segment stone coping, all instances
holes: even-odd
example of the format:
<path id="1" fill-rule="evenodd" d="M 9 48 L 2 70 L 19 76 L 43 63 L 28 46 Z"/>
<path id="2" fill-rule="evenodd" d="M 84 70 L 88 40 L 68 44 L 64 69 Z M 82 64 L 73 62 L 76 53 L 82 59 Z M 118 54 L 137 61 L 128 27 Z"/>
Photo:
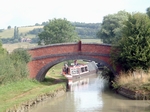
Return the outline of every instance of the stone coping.
<path id="1" fill-rule="evenodd" d="M 146 94 L 142 93 L 141 93 L 138 91 L 129 90 L 129 89 L 124 87 L 120 87 L 117 89 L 117 93 L 119 93 L 119 94 L 131 99 L 136 100 L 150 100 L 150 93 L 144 93 Z"/>

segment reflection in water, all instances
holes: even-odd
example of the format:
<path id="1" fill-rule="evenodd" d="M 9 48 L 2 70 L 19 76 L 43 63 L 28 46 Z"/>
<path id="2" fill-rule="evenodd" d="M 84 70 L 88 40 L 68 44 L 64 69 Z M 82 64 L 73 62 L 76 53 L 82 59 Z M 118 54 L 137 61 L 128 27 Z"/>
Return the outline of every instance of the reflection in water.
<path id="1" fill-rule="evenodd" d="M 28 112 L 148 112 L 149 109 L 150 111 L 150 107 L 148 101 L 136 100 L 131 100 L 114 93 L 111 91 L 106 87 L 107 83 L 106 81 L 102 79 L 97 77 L 97 75 L 92 75 L 88 77 L 86 77 L 77 81 L 73 81 L 73 83 L 70 87 L 70 91 L 69 91 L 63 96 L 58 98 L 47 100 L 39 104 L 31 110 Z"/>

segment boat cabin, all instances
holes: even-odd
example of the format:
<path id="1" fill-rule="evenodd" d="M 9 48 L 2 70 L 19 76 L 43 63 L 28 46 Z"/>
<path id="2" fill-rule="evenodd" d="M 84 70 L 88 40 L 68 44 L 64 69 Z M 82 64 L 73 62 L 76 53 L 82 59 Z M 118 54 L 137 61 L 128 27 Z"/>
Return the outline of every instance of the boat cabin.
<path id="1" fill-rule="evenodd" d="M 74 66 L 71 66 L 67 67 L 66 73 L 64 74 L 74 76 L 76 75 L 79 75 L 89 72 L 88 66 L 86 65 L 78 65 Z"/>

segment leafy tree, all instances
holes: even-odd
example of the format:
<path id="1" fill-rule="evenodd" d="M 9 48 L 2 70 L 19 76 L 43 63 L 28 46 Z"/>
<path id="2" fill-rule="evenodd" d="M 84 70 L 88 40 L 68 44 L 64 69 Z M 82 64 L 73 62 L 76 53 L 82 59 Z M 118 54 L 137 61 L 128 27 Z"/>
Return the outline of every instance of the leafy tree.
<path id="1" fill-rule="evenodd" d="M 28 52 L 24 49 L 22 48 L 17 48 L 19 49 L 15 49 L 10 55 L 10 57 L 11 59 L 17 61 L 15 62 L 19 61 L 27 63 L 30 61 L 31 57 Z"/>
<path id="2" fill-rule="evenodd" d="M 36 23 L 35 26 L 40 26 L 40 24 L 38 23 Z"/>
<path id="3" fill-rule="evenodd" d="M 30 34 L 37 35 L 43 31 L 43 28 L 34 28 L 34 29 L 28 32 L 28 34 Z"/>
<path id="4" fill-rule="evenodd" d="M 148 12 L 146 12 L 150 19 L 150 7 L 149 7 L 145 10 Z"/>
<path id="5" fill-rule="evenodd" d="M 43 23 L 41 25 L 45 26 L 46 24 L 47 26 L 48 22 L 41 22 Z"/>
<path id="6" fill-rule="evenodd" d="M 112 57 L 113 61 L 120 65 L 122 65 L 122 68 L 126 71 L 130 70 L 134 70 L 138 68 L 145 69 L 145 70 L 149 68 L 150 66 L 150 21 L 149 17 L 145 14 L 141 13 L 136 13 L 132 14 L 129 14 L 128 17 L 128 21 L 125 21 L 124 24 L 125 26 L 122 31 L 123 36 L 121 40 L 119 41 L 117 46 L 114 46 L 113 52 L 112 53 Z"/>
<path id="7" fill-rule="evenodd" d="M 14 29 L 14 42 L 18 42 L 20 38 L 19 35 L 19 31 L 18 27 L 15 26 Z"/>
<path id="8" fill-rule="evenodd" d="M 7 29 L 11 29 L 11 28 L 10 24 L 7 28 Z"/>
<path id="9" fill-rule="evenodd" d="M 42 44 L 42 41 L 45 45 L 57 43 L 72 42 L 77 41 L 79 40 L 79 36 L 78 38 L 76 31 L 75 33 L 75 28 L 70 22 L 65 19 L 52 19 L 54 20 L 50 20 L 48 24 L 45 26 L 44 27 L 44 31 L 39 34 L 39 40 L 40 40 L 38 44 L 40 44 L 38 45 Z"/>
<path id="10" fill-rule="evenodd" d="M 119 40 L 117 39 L 121 38 L 121 31 L 123 27 L 123 21 L 127 20 L 128 16 L 127 17 L 128 13 L 124 11 L 120 11 L 116 14 L 110 14 L 104 17 L 103 20 L 100 31 L 97 32 L 97 37 L 103 40 L 104 43 L 108 43 L 110 44 L 114 42 L 112 41 Z"/>
<path id="11" fill-rule="evenodd" d="M 27 64 L 30 60 L 30 56 L 27 52 L 26 50 L 22 49 L 19 48 L 19 49 L 14 50 L 11 54 L 3 55 L 0 54 L 0 69 L 1 67 L 0 72 L 0 84 L 3 84 L 12 82 L 24 79 L 25 77 L 26 79 L 29 73 L 28 72 Z"/>
<path id="12" fill-rule="evenodd" d="M 76 22 L 72 22 L 72 26 L 73 24 L 76 28 L 76 31 L 79 37 L 82 38 L 96 38 L 96 34 L 99 30 L 101 25 L 101 23 L 88 23 Z"/>

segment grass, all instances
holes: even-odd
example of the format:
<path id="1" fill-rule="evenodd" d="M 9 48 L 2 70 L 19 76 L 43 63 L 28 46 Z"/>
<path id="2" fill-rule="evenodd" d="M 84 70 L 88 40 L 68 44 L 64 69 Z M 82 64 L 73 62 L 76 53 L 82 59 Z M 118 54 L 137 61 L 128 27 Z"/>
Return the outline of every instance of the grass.
<path id="1" fill-rule="evenodd" d="M 14 29 L 8 29 L 10 30 L 5 30 L 2 32 L 0 32 L 0 38 L 12 38 L 14 33 Z"/>
<path id="2" fill-rule="evenodd" d="M 146 92 L 150 92 L 150 74 L 148 71 L 147 73 L 141 70 L 139 70 L 141 71 L 137 70 L 133 73 L 129 72 L 130 73 L 122 73 L 115 79 L 115 83 L 114 86 L 118 85 L 117 86 L 117 87 L 121 86 L 122 87 L 129 88 L 130 90 L 137 91 Z"/>
<path id="3" fill-rule="evenodd" d="M 36 28 L 43 28 L 43 26 L 30 26 L 28 27 L 19 27 L 19 33 L 26 33 Z"/>

